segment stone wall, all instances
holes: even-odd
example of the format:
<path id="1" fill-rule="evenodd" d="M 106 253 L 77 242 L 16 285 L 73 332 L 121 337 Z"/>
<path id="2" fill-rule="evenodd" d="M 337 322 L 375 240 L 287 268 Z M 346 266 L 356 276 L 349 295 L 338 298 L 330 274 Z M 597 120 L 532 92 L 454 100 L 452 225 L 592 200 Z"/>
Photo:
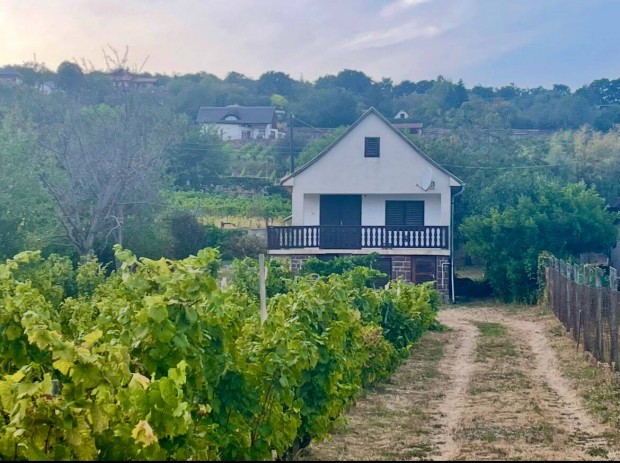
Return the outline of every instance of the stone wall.
<path id="1" fill-rule="evenodd" d="M 436 256 L 436 272 L 435 274 L 436 288 L 443 296 L 445 302 L 448 302 L 450 297 L 450 260 L 449 256 Z M 396 279 L 402 277 L 407 281 L 411 282 L 413 277 L 412 268 L 412 256 L 390 256 L 392 261 L 391 274 L 392 279 Z M 290 255 L 290 268 L 293 273 L 297 274 L 305 261 L 312 256 L 306 255 Z"/>
<path id="2" fill-rule="evenodd" d="M 438 256 L 437 259 L 436 287 L 437 290 L 442 293 L 446 302 L 449 300 L 450 292 L 450 260 L 449 256 Z"/>
<path id="3" fill-rule="evenodd" d="M 392 279 L 396 279 L 401 276 L 407 281 L 412 281 L 411 256 L 392 256 Z"/>
<path id="4" fill-rule="evenodd" d="M 295 274 L 297 274 L 301 268 L 302 264 L 311 256 L 305 255 L 291 255 L 290 258 L 290 270 Z"/>

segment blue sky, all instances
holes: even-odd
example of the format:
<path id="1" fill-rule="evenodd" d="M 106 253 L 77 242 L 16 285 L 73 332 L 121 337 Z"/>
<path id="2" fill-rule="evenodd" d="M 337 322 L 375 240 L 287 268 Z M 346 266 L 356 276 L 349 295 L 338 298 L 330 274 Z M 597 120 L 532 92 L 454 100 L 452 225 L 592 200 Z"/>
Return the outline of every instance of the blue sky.
<path id="1" fill-rule="evenodd" d="M 431 79 L 440 75 L 455 80 L 462 78 L 468 87 L 478 84 L 500 86 L 512 83 L 523 87 L 550 86 L 554 83 L 564 83 L 574 89 L 595 79 L 620 77 L 620 1 L 610 0 L 218 0 L 0 0 L 0 64 L 18 64 L 36 58 L 54 70 L 62 60 L 87 58 L 100 68 L 105 68 L 101 50 L 109 44 L 121 51 L 129 45 L 131 62 L 139 66 L 148 57 L 144 70 L 169 74 L 204 71 L 223 77 L 231 70 L 256 78 L 268 70 L 284 71 L 294 78 L 309 80 L 347 68 L 361 70 L 376 80 L 389 76 L 393 81 Z"/>

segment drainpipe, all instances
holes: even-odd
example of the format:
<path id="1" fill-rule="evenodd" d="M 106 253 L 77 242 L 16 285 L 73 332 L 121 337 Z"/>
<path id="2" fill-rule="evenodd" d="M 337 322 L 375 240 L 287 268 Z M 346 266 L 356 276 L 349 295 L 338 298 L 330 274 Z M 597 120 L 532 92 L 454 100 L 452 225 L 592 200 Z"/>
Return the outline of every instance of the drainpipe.
<path id="1" fill-rule="evenodd" d="M 450 262 L 451 276 L 450 274 L 451 282 L 451 302 L 455 304 L 454 278 L 454 199 L 463 193 L 466 185 L 462 183 L 460 191 L 455 194 L 451 196 L 451 215 L 450 219 L 451 223 L 450 228 Z"/>

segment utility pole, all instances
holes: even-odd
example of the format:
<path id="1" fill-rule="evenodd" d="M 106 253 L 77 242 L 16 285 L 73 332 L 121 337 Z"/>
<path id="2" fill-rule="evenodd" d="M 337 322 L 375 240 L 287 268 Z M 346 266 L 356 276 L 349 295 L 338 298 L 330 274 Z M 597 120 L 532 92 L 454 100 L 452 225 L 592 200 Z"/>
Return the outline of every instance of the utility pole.
<path id="1" fill-rule="evenodd" d="M 293 173 L 295 168 L 295 165 L 293 149 L 293 116 L 291 112 L 289 112 L 289 126 L 290 130 L 289 149 L 290 157 L 291 173 Z"/>

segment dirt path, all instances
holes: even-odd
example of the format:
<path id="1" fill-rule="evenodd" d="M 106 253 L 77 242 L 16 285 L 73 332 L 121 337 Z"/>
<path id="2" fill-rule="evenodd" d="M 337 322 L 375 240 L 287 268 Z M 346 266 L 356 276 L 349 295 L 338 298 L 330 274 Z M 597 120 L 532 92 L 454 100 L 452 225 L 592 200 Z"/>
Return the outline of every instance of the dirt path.
<path id="1" fill-rule="evenodd" d="M 439 407 L 440 423 L 443 442 L 439 442 L 440 446 L 439 454 L 443 460 L 451 460 L 456 456 L 459 447 L 455 439 L 455 432 L 460 423 L 467 404 L 467 394 L 470 382 L 474 369 L 474 361 L 478 335 L 478 330 L 476 326 L 464 320 L 455 319 L 450 323 L 449 327 L 457 331 L 460 339 L 456 342 L 451 343 L 445 357 L 438 367 L 450 380 L 450 385 Z"/>
<path id="2" fill-rule="evenodd" d="M 349 413 L 348 426 L 335 433 L 331 441 L 312 445 L 301 458 L 311 460 L 410 460 L 415 459 L 456 460 L 587 460 L 616 459 L 620 454 L 614 439 L 617 433 L 598 423 L 586 410 L 571 381 L 563 376 L 548 334 L 556 322 L 548 317 L 539 319 L 513 311 L 491 308 L 441 310 L 438 319 L 452 331 L 427 333 L 415 349 L 412 358 L 397 373 L 389 383 L 368 393 Z"/>

